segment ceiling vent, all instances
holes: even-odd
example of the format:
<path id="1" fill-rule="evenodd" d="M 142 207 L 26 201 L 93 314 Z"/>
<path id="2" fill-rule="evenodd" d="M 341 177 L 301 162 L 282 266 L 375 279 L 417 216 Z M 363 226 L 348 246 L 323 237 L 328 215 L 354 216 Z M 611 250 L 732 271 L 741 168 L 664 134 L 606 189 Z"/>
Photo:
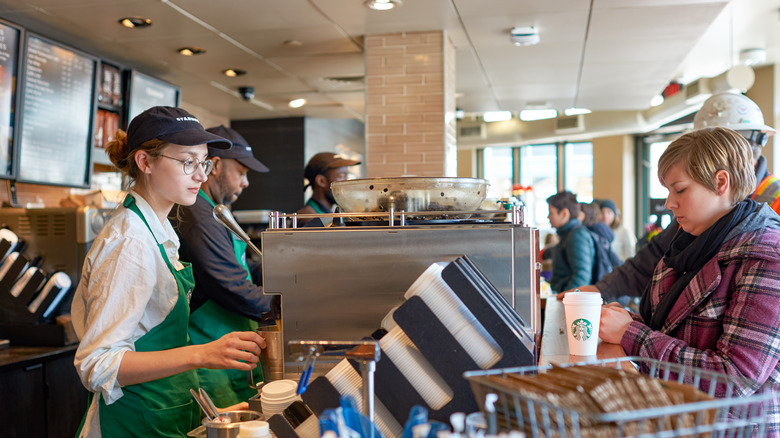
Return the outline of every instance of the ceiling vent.
<path id="1" fill-rule="evenodd" d="M 486 138 L 485 124 L 481 124 L 477 125 L 458 126 L 458 137 L 462 139 L 482 139 Z"/>
<path id="2" fill-rule="evenodd" d="M 582 114 L 577 115 L 567 116 L 560 116 L 555 119 L 555 133 L 568 133 L 581 132 L 585 130 L 584 118 Z"/>

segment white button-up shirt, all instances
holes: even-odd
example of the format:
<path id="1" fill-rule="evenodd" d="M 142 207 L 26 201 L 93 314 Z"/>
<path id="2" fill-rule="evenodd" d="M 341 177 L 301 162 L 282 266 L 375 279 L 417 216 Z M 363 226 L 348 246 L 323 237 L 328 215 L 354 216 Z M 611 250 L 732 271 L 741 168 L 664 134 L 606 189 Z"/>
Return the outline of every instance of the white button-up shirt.
<path id="1" fill-rule="evenodd" d="M 108 405 L 122 397 L 123 393 L 116 377 L 125 351 L 135 351 L 134 343 L 166 318 L 177 302 L 178 290 L 175 280 L 159 251 L 158 242 L 164 246 L 168 258 L 178 270 L 182 267 L 178 260 L 179 240 L 169 221 L 161 223 L 149 204 L 136 193 L 131 191 L 138 207 L 149 225 L 149 229 L 136 213 L 122 206 L 118 207 L 94 241 L 86 257 L 80 281 L 74 296 L 71 311 L 74 329 L 80 340 L 74 363 L 84 387 L 96 394 L 89 409 L 82 436 L 100 436 L 97 402 L 101 396 Z"/>

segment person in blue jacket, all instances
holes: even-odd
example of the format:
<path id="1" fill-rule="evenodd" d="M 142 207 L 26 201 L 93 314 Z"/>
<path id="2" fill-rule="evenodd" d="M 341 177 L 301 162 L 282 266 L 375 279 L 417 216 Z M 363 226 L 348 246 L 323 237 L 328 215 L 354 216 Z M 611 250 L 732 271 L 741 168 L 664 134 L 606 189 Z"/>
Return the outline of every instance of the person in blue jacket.
<path id="1" fill-rule="evenodd" d="M 255 331 L 260 324 L 274 324 L 273 310 L 277 309 L 279 296 L 263 295 L 259 266 L 247 258 L 247 244 L 214 219 L 212 212 L 216 204 L 231 205 L 249 184 L 247 176 L 250 171 L 265 173 L 270 170 L 254 157 L 252 149 L 245 138 L 231 128 L 217 126 L 206 131 L 232 141 L 232 149 L 208 148 L 213 167 L 208 180 L 202 184 L 194 204 L 179 207 L 175 227 L 181 241 L 180 256 L 193 264 L 195 283 L 190 308 L 189 332 L 191 344 L 205 344 L 233 331 Z M 237 370 L 198 369 L 197 373 L 201 385 L 218 405 L 229 406 L 246 401 L 258 392 L 248 386 L 246 372 Z M 253 371 L 255 383 L 263 381 L 261 366 Z"/>
<path id="2" fill-rule="evenodd" d="M 552 262 L 552 276 L 549 283 L 553 291 L 561 292 L 581 284 L 589 284 L 592 280 L 593 271 L 595 260 L 595 244 L 590 232 L 581 222 L 578 218 L 580 207 L 575 195 L 567 191 L 562 191 L 552 196 L 547 199 L 549 211 L 548 217 L 552 226 L 556 228 L 560 241 Z"/>

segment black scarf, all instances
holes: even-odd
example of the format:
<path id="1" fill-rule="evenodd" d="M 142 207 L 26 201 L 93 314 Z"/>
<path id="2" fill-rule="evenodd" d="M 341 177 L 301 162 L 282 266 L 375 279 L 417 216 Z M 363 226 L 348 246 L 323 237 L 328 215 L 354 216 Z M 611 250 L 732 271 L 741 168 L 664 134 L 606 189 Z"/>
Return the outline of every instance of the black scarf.
<path id="1" fill-rule="evenodd" d="M 760 204 L 751 199 L 746 199 L 740 203 L 699 236 L 691 235 L 680 228 L 674 236 L 669 249 L 665 252 L 664 259 L 665 263 L 677 273 L 678 277 L 669 289 L 661 298 L 654 312 L 652 310 L 651 296 L 652 280 L 645 288 L 640 304 L 640 313 L 644 321 L 653 330 L 660 330 L 664 324 L 671 310 L 685 288 L 705 264 L 713 258 L 720 248 L 729 232 L 751 214 L 760 209 Z"/>

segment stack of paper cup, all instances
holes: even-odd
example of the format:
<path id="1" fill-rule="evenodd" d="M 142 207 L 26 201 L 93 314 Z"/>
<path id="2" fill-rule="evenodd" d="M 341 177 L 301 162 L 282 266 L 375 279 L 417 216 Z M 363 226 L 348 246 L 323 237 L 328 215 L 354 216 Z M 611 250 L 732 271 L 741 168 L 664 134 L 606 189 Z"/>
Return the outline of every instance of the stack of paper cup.
<path id="1" fill-rule="evenodd" d="M 278 380 L 266 384 L 262 387 L 261 398 L 261 405 L 263 412 L 267 418 L 275 414 L 281 414 L 293 401 L 300 400 L 300 397 L 296 394 L 297 384 L 294 380 Z"/>
<path id="2" fill-rule="evenodd" d="M 362 379 L 360 375 L 352 366 L 347 359 L 343 359 L 326 374 L 325 376 L 340 394 L 351 396 L 359 407 L 363 407 L 362 386 Z M 398 423 L 390 412 L 379 399 L 375 394 L 374 400 L 375 404 L 375 417 L 374 422 L 385 437 L 398 437 L 403 435 L 403 427 Z M 301 438 L 305 437 L 299 434 Z"/>
<path id="3" fill-rule="evenodd" d="M 563 298 L 569 351 L 570 355 L 585 356 L 596 355 L 602 302 L 601 294 L 597 292 L 567 292 Z"/>
<path id="4" fill-rule="evenodd" d="M 489 368 L 500 360 L 503 354 L 502 349 L 441 276 L 443 269 L 442 264 L 434 263 L 411 285 L 404 295 L 406 299 L 417 296 L 421 299 L 453 336 L 477 365 L 484 369 Z"/>

